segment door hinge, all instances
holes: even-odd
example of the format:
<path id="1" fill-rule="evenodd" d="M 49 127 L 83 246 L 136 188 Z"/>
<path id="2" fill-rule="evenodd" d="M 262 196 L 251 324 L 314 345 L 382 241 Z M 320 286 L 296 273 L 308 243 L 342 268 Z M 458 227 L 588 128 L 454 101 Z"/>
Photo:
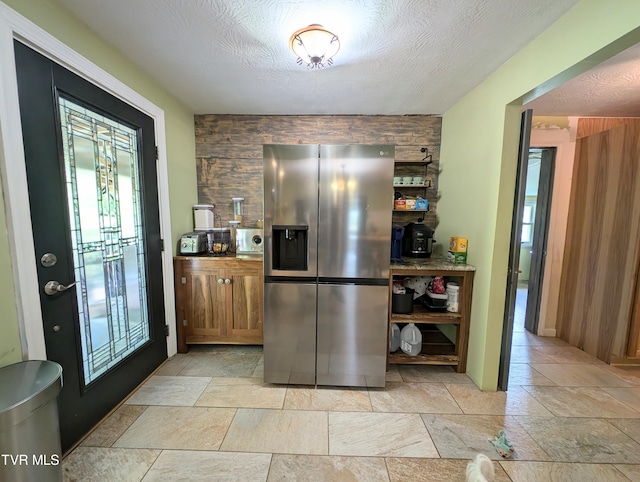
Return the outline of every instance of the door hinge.
<path id="1" fill-rule="evenodd" d="M 165 336 L 168 337 L 169 335 L 169 326 L 167 323 L 164 328 Z"/>
<path id="2" fill-rule="evenodd" d="M 183 326 L 186 326 L 184 327 L 188 326 L 188 323 L 186 319 L 184 320 L 183 321 Z"/>
<path id="3" fill-rule="evenodd" d="M 155 159 L 158 160 L 159 160 L 159 153 L 158 148 L 159 147 L 155 146 Z"/>

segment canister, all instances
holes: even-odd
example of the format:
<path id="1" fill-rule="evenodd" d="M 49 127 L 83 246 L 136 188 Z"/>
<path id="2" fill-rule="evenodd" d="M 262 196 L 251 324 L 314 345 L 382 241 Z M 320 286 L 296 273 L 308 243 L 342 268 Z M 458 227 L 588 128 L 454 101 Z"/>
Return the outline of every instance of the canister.
<path id="1" fill-rule="evenodd" d="M 449 282 L 446 289 L 447 297 L 447 312 L 459 312 L 459 285 L 454 282 Z"/>
<path id="2" fill-rule="evenodd" d="M 237 197 L 233 197 L 235 198 L 232 198 L 233 204 L 234 216 L 234 220 L 239 221 L 240 221 L 241 224 L 243 220 L 243 206 L 244 198 Z"/>
<path id="3" fill-rule="evenodd" d="M 214 205 L 201 204 L 193 205 L 194 215 L 194 231 L 207 231 L 213 229 L 214 225 L 214 212 L 213 214 Z"/>

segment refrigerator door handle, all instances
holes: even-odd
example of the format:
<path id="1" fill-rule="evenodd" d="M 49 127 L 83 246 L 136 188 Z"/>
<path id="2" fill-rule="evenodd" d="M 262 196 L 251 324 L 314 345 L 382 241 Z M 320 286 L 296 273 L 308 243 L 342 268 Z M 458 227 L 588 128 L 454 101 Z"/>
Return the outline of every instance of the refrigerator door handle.
<path id="1" fill-rule="evenodd" d="M 373 286 L 389 286 L 389 278 L 342 278 L 326 277 L 322 277 L 318 279 L 318 284 L 337 285 L 350 285 Z"/>

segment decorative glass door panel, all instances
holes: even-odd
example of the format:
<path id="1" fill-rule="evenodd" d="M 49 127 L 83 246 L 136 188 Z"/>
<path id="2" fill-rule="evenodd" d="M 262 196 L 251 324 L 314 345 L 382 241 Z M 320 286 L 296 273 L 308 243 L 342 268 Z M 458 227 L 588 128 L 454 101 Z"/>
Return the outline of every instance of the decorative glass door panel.
<path id="1" fill-rule="evenodd" d="M 84 384 L 88 385 L 150 340 L 147 304 L 144 240 L 141 210 L 141 192 L 138 153 L 138 132 L 129 127 L 86 108 L 60 96 L 59 100 L 66 185 L 75 275 Z"/>

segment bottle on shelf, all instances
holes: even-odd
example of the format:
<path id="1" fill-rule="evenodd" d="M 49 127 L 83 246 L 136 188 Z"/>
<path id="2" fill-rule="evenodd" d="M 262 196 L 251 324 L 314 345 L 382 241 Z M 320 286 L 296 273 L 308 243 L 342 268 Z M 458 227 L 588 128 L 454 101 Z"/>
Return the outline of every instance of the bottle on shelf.
<path id="1" fill-rule="evenodd" d="M 400 347 L 404 353 L 411 356 L 415 356 L 419 354 L 422 348 L 422 335 L 419 329 L 415 325 L 414 323 L 408 323 L 401 331 L 401 342 Z"/>
<path id="2" fill-rule="evenodd" d="M 459 312 L 459 287 L 458 283 L 453 282 L 449 282 L 446 289 L 447 299 L 447 312 Z"/>

